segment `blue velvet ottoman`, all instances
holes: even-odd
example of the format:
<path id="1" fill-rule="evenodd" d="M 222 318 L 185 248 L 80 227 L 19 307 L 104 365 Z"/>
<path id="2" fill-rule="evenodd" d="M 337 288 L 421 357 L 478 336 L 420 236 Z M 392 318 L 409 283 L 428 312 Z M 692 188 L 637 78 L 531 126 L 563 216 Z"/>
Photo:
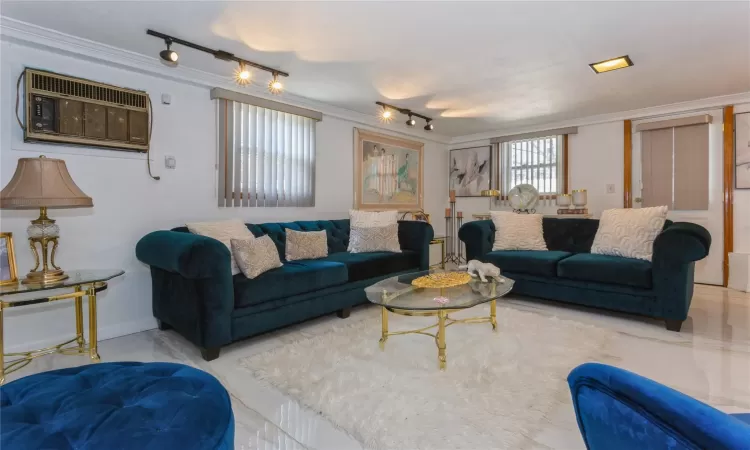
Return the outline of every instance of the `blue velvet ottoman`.
<path id="1" fill-rule="evenodd" d="M 121 362 L 96 364 L 35 374 L 12 382 L 0 388 L 0 446 L 1 450 L 59 449 L 99 450 L 134 449 L 143 450 L 234 449 L 234 420 L 228 393 L 214 377 L 200 370 L 180 364 Z"/>

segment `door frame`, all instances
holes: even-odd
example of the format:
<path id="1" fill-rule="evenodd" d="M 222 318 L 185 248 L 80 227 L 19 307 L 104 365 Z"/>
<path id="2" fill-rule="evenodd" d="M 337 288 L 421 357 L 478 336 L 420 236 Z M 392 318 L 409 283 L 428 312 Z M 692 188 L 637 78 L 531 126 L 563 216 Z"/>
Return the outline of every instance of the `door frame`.
<path id="1" fill-rule="evenodd" d="M 734 136 L 734 110 L 733 105 L 723 107 L 723 231 L 724 243 L 723 266 L 723 286 L 727 287 L 729 272 L 729 253 L 733 252 L 733 204 L 734 170 L 733 152 Z M 633 195 L 632 182 L 632 120 L 628 119 L 624 121 L 623 127 L 624 133 L 623 157 L 624 165 L 623 208 L 632 208 Z"/>

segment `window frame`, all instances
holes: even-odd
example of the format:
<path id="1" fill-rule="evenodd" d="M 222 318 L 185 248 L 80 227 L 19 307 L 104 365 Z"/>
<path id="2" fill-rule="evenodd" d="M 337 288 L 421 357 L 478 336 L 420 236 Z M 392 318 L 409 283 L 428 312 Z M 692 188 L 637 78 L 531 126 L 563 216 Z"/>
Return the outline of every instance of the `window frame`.
<path id="1" fill-rule="evenodd" d="M 553 163 L 540 163 L 523 166 L 532 171 L 540 167 L 546 167 L 555 166 L 557 174 L 555 178 L 556 182 L 556 192 L 543 192 L 533 183 L 528 183 L 536 186 L 539 191 L 539 197 L 541 200 L 556 199 L 557 195 L 568 193 L 568 133 L 564 134 L 552 134 L 536 136 L 522 139 L 517 139 L 497 143 L 496 153 L 497 155 L 497 186 L 501 194 L 499 199 L 507 201 L 510 190 L 516 185 L 521 183 L 512 184 L 510 175 L 513 168 L 510 160 L 511 156 L 512 146 L 517 143 L 539 141 L 554 138 L 556 143 L 556 161 Z"/>

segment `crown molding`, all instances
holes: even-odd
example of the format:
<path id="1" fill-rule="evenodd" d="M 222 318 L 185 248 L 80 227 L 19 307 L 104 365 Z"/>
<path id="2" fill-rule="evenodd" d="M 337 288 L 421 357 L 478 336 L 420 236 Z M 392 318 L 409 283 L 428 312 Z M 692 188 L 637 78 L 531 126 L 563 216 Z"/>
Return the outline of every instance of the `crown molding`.
<path id="1" fill-rule="evenodd" d="M 449 144 L 452 138 L 439 134 L 418 132 L 408 129 L 394 129 L 383 126 L 376 114 L 366 114 L 285 92 L 282 97 L 272 96 L 262 86 L 252 85 L 238 89 L 237 85 L 228 77 L 182 66 L 171 68 L 160 63 L 159 59 L 64 33 L 0 15 L 0 40 L 67 55 L 77 58 L 99 63 L 178 82 L 206 88 L 221 87 L 226 89 L 321 112 L 325 115 L 383 131 L 441 144 Z"/>
<path id="2" fill-rule="evenodd" d="M 451 145 L 464 144 L 515 134 L 538 132 L 546 130 L 570 127 L 577 127 L 612 122 L 626 120 L 633 120 L 658 117 L 673 114 L 697 111 L 729 105 L 750 104 L 750 92 L 739 93 L 683 102 L 639 109 L 591 116 L 565 121 L 547 123 L 530 127 L 509 129 L 458 136 L 451 139 Z"/>

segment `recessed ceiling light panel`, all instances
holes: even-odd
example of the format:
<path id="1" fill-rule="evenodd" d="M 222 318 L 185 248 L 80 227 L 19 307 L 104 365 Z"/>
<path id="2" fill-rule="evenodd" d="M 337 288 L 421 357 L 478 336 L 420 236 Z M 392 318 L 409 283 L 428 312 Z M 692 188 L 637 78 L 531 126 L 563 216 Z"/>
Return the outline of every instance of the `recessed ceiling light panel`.
<path id="1" fill-rule="evenodd" d="M 590 64 L 589 65 L 592 69 L 597 74 L 633 66 L 633 62 L 628 55 L 615 58 Z"/>

